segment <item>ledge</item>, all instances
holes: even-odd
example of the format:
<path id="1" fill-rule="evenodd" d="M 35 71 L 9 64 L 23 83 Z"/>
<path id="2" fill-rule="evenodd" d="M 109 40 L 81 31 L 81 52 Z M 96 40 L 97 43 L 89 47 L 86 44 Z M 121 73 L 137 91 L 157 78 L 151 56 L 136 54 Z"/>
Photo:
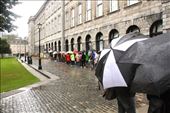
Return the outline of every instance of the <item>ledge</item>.
<path id="1" fill-rule="evenodd" d="M 105 16 L 103 15 L 101 16 L 96 17 L 93 19 L 99 19 Z"/>
<path id="2" fill-rule="evenodd" d="M 124 9 L 128 9 L 129 8 L 134 7 L 142 3 L 142 1 L 140 1 L 134 4 L 130 5 L 127 6 L 127 4 L 124 8 Z"/>
<path id="3" fill-rule="evenodd" d="M 116 13 L 120 11 L 120 9 L 117 9 L 117 10 L 110 12 L 107 13 L 107 15 L 112 15 L 110 14 Z"/>
<path id="4" fill-rule="evenodd" d="M 85 23 L 89 23 L 88 22 L 92 21 L 92 19 L 87 21 L 83 22 Z"/>

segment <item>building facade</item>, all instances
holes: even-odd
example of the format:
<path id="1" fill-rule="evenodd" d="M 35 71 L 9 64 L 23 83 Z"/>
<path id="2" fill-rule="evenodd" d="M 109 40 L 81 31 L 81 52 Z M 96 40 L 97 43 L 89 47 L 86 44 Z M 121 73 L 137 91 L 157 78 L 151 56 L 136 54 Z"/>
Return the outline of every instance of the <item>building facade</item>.
<path id="1" fill-rule="evenodd" d="M 98 51 L 108 47 L 111 40 L 115 38 L 120 37 L 130 32 L 136 31 L 149 36 L 152 37 L 159 34 L 163 33 L 170 32 L 170 0 L 160 0 L 156 1 L 146 0 L 89 0 L 55 0 L 53 1 L 46 1 L 40 9 L 35 16 L 31 17 L 28 22 L 29 27 L 28 42 L 30 47 L 32 47 L 29 52 L 32 54 L 34 54 L 38 52 L 37 48 L 39 43 L 38 44 L 39 38 L 39 32 L 40 34 L 40 38 L 41 48 L 42 52 L 55 51 L 67 51 L 76 49 L 80 51 L 94 49 Z M 41 23 L 42 25 L 39 30 L 37 24 Z"/>
<path id="2" fill-rule="evenodd" d="M 16 38 L 18 39 L 13 39 L 8 41 L 8 42 L 10 45 L 10 47 L 12 55 L 16 55 L 21 54 L 23 55 L 28 53 L 28 44 L 27 40 L 24 40 L 20 38 Z"/>

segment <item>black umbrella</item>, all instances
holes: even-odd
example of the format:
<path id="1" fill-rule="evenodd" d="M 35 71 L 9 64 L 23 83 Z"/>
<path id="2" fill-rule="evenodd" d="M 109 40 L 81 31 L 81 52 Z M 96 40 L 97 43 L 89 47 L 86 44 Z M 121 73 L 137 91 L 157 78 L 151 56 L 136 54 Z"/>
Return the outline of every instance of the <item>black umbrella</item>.
<path id="1" fill-rule="evenodd" d="M 137 65 L 133 64 L 129 64 L 129 63 L 123 65 L 118 63 L 119 59 L 125 53 L 126 49 L 132 45 L 134 43 L 138 41 L 140 41 L 146 39 L 146 37 L 135 37 L 126 39 L 125 36 L 126 38 L 129 34 L 128 34 L 123 37 L 119 39 L 116 39 L 111 42 L 111 49 L 106 49 L 102 51 L 96 68 L 95 73 L 95 74 L 105 89 L 113 87 L 126 87 L 130 84 L 133 79 L 133 76 L 136 69 Z M 131 34 L 130 34 L 131 36 L 135 36 Z M 116 43 L 120 42 L 119 43 L 119 44 Z M 124 44 L 123 42 L 124 40 Z"/>
<path id="2" fill-rule="evenodd" d="M 139 66 L 136 70 L 136 72 L 132 85 L 132 91 L 137 92 L 141 92 L 149 94 L 159 95 L 170 89 L 170 33 L 166 33 L 143 41 L 137 42 L 129 48 L 119 61 L 119 63 L 124 63 L 139 64 Z"/>
<path id="3" fill-rule="evenodd" d="M 104 66 L 107 58 L 110 52 L 110 51 L 111 50 L 107 51 L 106 55 L 105 53 L 104 55 L 99 61 L 97 64 L 95 72 L 95 74 L 101 84 L 103 85 L 103 81 L 102 83 L 103 79 L 103 76 L 102 75 L 104 70 Z"/>
<path id="4" fill-rule="evenodd" d="M 115 45 L 116 46 L 120 45 L 121 44 L 130 40 L 133 40 L 134 38 L 137 39 L 144 39 L 144 37 L 147 38 L 148 38 L 148 37 L 138 32 L 131 32 L 121 38 Z"/>

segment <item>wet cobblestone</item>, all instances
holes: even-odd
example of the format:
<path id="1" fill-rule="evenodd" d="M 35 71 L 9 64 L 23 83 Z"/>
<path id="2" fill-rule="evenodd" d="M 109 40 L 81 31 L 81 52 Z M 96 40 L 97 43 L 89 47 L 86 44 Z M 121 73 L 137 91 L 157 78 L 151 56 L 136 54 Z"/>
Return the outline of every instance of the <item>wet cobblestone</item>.
<path id="1" fill-rule="evenodd" d="M 102 91 L 98 90 L 98 86 L 96 78 L 94 75 L 94 71 L 92 71 L 89 69 L 83 69 L 79 67 L 73 66 L 69 66 L 64 63 L 57 63 L 53 61 L 47 60 L 43 60 L 42 65 L 43 69 L 44 69 L 60 77 L 60 79 L 51 82 L 40 87 L 36 87 L 30 90 L 26 91 L 1 99 L 1 105 L 0 109 L 2 113 L 117 113 L 114 111 L 117 111 L 117 107 L 116 100 L 110 101 L 106 101 L 102 96 Z M 137 106 L 139 107 L 142 103 L 145 104 L 145 103 L 143 95 L 138 95 L 136 99 L 141 101 L 137 101 Z M 34 58 L 34 63 L 37 64 L 36 60 Z"/>

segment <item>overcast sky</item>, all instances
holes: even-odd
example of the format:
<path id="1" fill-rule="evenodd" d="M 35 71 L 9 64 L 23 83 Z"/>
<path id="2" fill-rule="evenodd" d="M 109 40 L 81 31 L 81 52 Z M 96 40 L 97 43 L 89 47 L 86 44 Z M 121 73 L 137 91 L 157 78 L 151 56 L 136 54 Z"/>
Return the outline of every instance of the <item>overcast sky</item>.
<path id="1" fill-rule="evenodd" d="M 14 23 L 14 25 L 18 26 L 18 29 L 17 30 L 12 32 L 14 34 L 18 34 L 19 37 L 23 38 L 28 35 L 28 27 L 27 23 L 30 16 L 34 16 L 38 11 L 44 2 L 44 0 L 20 0 L 19 1 L 23 3 L 21 4 L 19 4 L 15 6 L 12 10 L 14 13 L 20 16 L 21 16 L 21 17 L 17 19 Z"/>

